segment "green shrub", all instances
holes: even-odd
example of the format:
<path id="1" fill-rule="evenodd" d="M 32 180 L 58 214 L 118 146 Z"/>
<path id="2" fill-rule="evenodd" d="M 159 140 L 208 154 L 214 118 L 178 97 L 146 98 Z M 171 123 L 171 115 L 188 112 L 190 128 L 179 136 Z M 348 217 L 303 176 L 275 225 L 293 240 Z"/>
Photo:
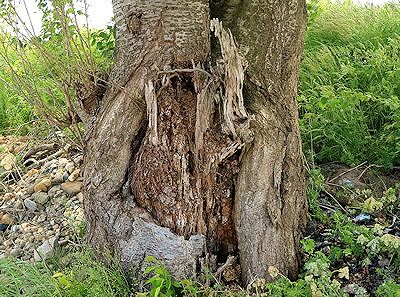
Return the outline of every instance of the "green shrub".
<path id="1" fill-rule="evenodd" d="M 386 282 L 379 287 L 376 293 L 376 296 L 381 297 L 400 297 L 400 285 L 391 280 L 391 281 Z"/>
<path id="2" fill-rule="evenodd" d="M 40 0 L 36 3 L 43 14 L 42 21 L 42 29 L 40 35 L 34 36 L 16 27 L 10 27 L 17 13 L 12 1 L 6 1 L 0 2 L 0 126 L 0 134 L 25 134 L 30 131 L 26 127 L 20 128 L 33 120 L 63 129 L 68 127 L 77 137 L 81 132 L 76 122 L 76 99 L 77 93 L 86 93 L 93 88 L 93 84 L 104 85 L 113 60 L 113 55 L 115 44 L 115 30 L 111 26 L 101 30 L 92 30 L 88 28 L 78 27 L 76 19 L 85 13 L 76 7 L 76 1 L 69 0 L 52 2 Z"/>

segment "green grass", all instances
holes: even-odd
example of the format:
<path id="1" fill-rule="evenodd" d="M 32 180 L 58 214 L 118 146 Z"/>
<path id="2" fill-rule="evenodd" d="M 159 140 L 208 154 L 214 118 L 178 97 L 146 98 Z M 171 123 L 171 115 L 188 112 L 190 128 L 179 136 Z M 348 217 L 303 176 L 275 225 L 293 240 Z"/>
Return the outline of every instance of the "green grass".
<path id="1" fill-rule="evenodd" d="M 302 136 L 306 155 L 311 162 L 321 163 L 333 161 L 338 161 L 351 165 L 366 161 L 383 165 L 388 167 L 400 164 L 400 83 L 400 5 L 389 5 L 382 7 L 366 7 L 336 4 L 326 1 L 312 2 L 313 13 L 312 20 L 308 30 L 301 72 L 300 105 Z"/>
<path id="2" fill-rule="evenodd" d="M 66 253 L 60 253 L 44 263 L 32 263 L 11 259 L 0 259 L 0 296 L 14 297 L 21 296 L 31 297 L 35 296 L 42 297 L 51 297 L 55 296 L 72 297 L 82 297 L 86 296 L 95 297 L 100 297 L 129 296 L 131 291 L 129 287 L 126 279 L 119 265 L 112 261 L 108 261 L 107 266 L 97 259 L 93 252 L 87 248 L 83 248 L 77 251 Z"/>
<path id="3" fill-rule="evenodd" d="M 41 264 L 36 265 L 26 262 L 9 259 L 0 259 L 0 296 L 37 296 L 43 297 L 62 296 L 54 279 L 53 279 L 51 274 L 46 267 Z"/>

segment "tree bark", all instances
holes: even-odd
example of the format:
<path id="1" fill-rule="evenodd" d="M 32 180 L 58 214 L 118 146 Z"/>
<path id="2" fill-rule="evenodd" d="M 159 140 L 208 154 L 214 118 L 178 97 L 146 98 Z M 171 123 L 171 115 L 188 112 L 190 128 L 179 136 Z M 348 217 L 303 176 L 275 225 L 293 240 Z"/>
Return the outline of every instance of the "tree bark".
<path id="1" fill-rule="evenodd" d="M 304 1 L 288 0 L 284 1 L 257 1 L 241 1 L 241 5 L 233 5 L 236 1 L 228 1 L 222 16 L 229 23 L 242 49 L 247 51 L 246 59 L 249 63 L 245 92 L 246 106 L 254 118 L 251 128 L 255 135 L 253 143 L 246 147 L 242 160 L 236 188 L 235 207 L 235 221 L 239 242 L 240 260 L 244 278 L 247 283 L 255 278 L 268 276 L 267 270 L 269 266 L 275 266 L 284 274 L 292 278 L 296 277 L 300 261 L 298 257 L 299 240 L 306 222 L 307 209 L 305 195 L 305 179 L 298 122 L 297 97 L 297 89 L 300 59 L 303 48 L 304 35 L 306 26 L 306 7 Z"/>
<path id="2" fill-rule="evenodd" d="M 247 284 L 256 278 L 270 278 L 267 266 L 276 266 L 284 274 L 294 278 L 298 273 L 298 246 L 306 216 L 305 187 L 298 123 L 296 93 L 306 14 L 304 0 L 266 1 L 211 1 L 211 6 L 207 0 L 113 0 L 117 34 L 116 62 L 110 76 L 110 86 L 94 112 L 87 115 L 91 122 L 86 129 L 86 146 L 84 174 L 85 211 L 88 223 L 87 238 L 89 243 L 100 249 L 108 249 L 117 254 L 126 265 L 140 262 L 145 255 L 151 255 L 165 262 L 174 275 L 182 277 L 195 274 L 201 257 L 211 254 L 216 255 L 219 262 L 224 262 L 229 255 L 239 255 L 243 278 Z M 212 27 L 219 45 L 217 50 L 211 50 L 210 15 L 217 16 L 231 28 L 240 50 L 236 46 L 232 34 L 224 29 L 218 21 L 212 21 Z"/>

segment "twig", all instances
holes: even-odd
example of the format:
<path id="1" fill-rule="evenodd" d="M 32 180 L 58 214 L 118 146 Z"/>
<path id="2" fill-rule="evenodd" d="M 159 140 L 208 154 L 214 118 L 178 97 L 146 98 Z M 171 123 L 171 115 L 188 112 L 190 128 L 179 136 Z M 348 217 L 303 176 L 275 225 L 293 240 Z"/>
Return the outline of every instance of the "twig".
<path id="1" fill-rule="evenodd" d="M 220 276 L 223 272 L 225 270 L 230 266 L 233 265 L 234 262 L 236 258 L 235 256 L 228 256 L 227 260 L 226 260 L 225 264 L 224 264 L 216 270 L 215 276 Z"/>
<path id="2" fill-rule="evenodd" d="M 366 171 L 373 167 L 376 167 L 381 168 L 385 166 L 380 165 L 372 164 L 368 166 L 361 172 L 362 173 L 358 176 L 358 180 L 359 179 L 364 175 Z"/>
<path id="3" fill-rule="evenodd" d="M 392 224 L 389 226 L 387 227 L 390 228 L 394 226 L 396 221 L 398 218 L 396 215 L 391 214 L 392 216 Z"/>
<path id="4" fill-rule="evenodd" d="M 31 149 L 26 153 L 25 154 L 22 158 L 24 160 L 28 159 L 29 158 L 33 155 L 41 151 L 50 151 L 56 149 L 57 145 L 56 143 L 51 143 L 53 144 L 46 144 L 35 147 Z"/>
<path id="5" fill-rule="evenodd" d="M 326 205 L 322 204 L 320 204 L 320 207 L 331 211 L 334 212 L 336 209 Z"/>
<path id="6" fill-rule="evenodd" d="M 330 193 L 326 190 L 324 190 L 324 194 L 325 193 L 336 202 L 341 209 L 348 214 L 350 214 L 350 212 L 344 208 L 336 198 Z"/>
<path id="7" fill-rule="evenodd" d="M 359 167 L 363 166 L 368 162 L 366 161 L 360 164 L 355 167 L 349 169 L 343 172 L 337 176 L 329 180 L 329 182 L 331 182 L 348 173 L 359 168 Z"/>
<path id="8" fill-rule="evenodd" d="M 65 152 L 63 151 L 65 150 L 61 149 L 59 150 L 55 153 L 45 158 L 40 160 L 39 162 L 38 160 L 39 165 L 41 165 L 47 162 L 59 157 L 60 156 Z"/>

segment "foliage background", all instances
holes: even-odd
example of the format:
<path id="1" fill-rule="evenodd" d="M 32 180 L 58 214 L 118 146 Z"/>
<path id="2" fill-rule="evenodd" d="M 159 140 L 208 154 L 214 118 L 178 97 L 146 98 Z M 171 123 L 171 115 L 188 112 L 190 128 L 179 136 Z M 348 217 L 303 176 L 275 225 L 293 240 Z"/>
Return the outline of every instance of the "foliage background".
<path id="1" fill-rule="evenodd" d="M 399 187 L 389 188 L 379 198 L 370 192 L 351 193 L 365 198 L 363 203 L 346 214 L 339 211 L 326 211 L 321 208 L 320 199 L 325 190 L 325 180 L 317 166 L 329 162 L 340 162 L 351 166 L 365 162 L 390 169 L 400 164 L 400 5 L 392 4 L 379 7 L 354 5 L 349 1 L 339 4 L 328 1 L 310 0 L 308 4 L 309 20 L 301 71 L 299 102 L 300 121 L 304 150 L 310 168 L 308 193 L 310 217 L 317 224 L 323 224 L 328 233 L 319 238 L 309 236 L 303 240 L 304 264 L 299 280 L 292 282 L 278 273 L 275 284 L 255 283 L 248 291 L 240 289 L 233 291 L 223 287 L 213 278 L 213 287 L 204 287 L 190 279 L 179 282 L 173 280 L 166 269 L 154 259 L 141 286 L 132 286 L 132 280 L 140 280 L 140 276 L 127 280 L 119 267 L 101 264 L 90 250 L 83 250 L 36 265 L 6 259 L 0 260 L 0 295 L 19 296 L 22 289 L 27 296 L 128 296 L 140 290 L 139 296 L 168 296 L 176 294 L 242 296 L 250 292 L 275 296 L 345 296 L 343 286 L 349 283 L 356 269 L 371 271 L 375 296 L 399 296 L 400 238 L 385 232 L 384 224 L 364 225 L 356 224 L 350 217 L 366 213 L 371 217 L 379 218 L 399 215 Z M 58 10 L 47 6 L 45 1 L 39 1 L 44 12 L 43 30 L 40 36 L 28 38 L 7 33 L 3 24 L 0 40 L 0 134 L 26 135 L 41 132 L 48 133 L 51 125 L 63 131 L 75 123 L 68 120 L 74 112 L 74 82 L 97 82 L 106 77 L 112 64 L 115 41 L 113 28 L 94 30 L 78 28 L 73 16 L 82 13 L 73 9 L 69 0 L 59 0 Z M 369 296 L 364 287 L 357 287 L 355 296 Z M 386 268 L 378 267 L 379 261 L 389 260 Z M 321 241 L 335 243 L 328 248 L 321 245 Z M 66 18 L 68 25 L 65 29 L 62 25 L 61 18 Z M 48 54 L 43 59 L 43 51 Z"/>

